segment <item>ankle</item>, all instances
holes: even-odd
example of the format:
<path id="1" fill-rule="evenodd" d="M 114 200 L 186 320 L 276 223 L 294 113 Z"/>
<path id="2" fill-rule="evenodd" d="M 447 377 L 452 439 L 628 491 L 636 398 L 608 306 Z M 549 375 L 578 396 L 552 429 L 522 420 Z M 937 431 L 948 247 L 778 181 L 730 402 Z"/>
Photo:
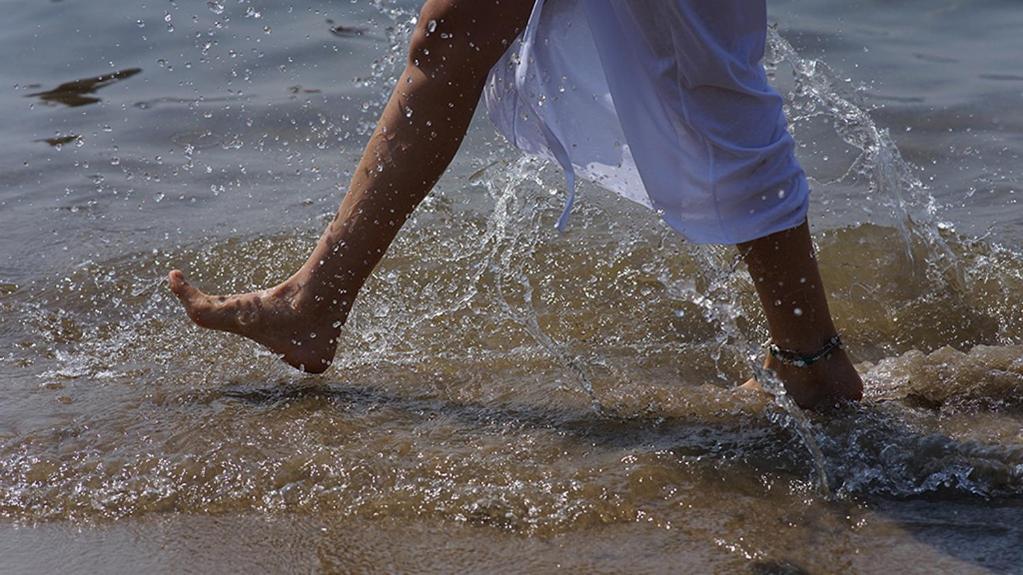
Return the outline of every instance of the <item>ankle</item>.
<path id="1" fill-rule="evenodd" d="M 832 326 L 825 326 L 818 329 L 806 330 L 802 330 L 796 333 L 779 336 L 771 335 L 770 343 L 775 345 L 780 349 L 793 352 L 802 355 L 811 355 L 826 346 L 831 339 L 839 335 L 836 328 Z"/>
<path id="2" fill-rule="evenodd" d="M 763 366 L 770 370 L 784 380 L 787 377 L 797 377 L 801 379 L 819 379 L 824 378 L 837 369 L 846 365 L 852 365 L 850 360 L 844 349 L 840 348 L 835 350 L 825 357 L 811 364 L 799 366 L 784 362 L 768 353 Z"/>
<path id="3" fill-rule="evenodd" d="M 794 348 L 788 348 L 780 346 L 773 340 L 767 341 L 767 349 L 769 357 L 783 364 L 800 368 L 808 367 L 821 361 L 829 359 L 835 353 L 843 349 L 843 343 L 839 334 L 831 335 L 821 346 Z"/>
<path id="4" fill-rule="evenodd" d="M 313 319 L 318 323 L 329 323 L 344 322 L 353 304 L 357 290 L 352 290 L 337 280 L 327 281 L 303 267 L 279 286 L 279 295 L 287 299 L 290 306 L 298 315 Z"/>
<path id="5" fill-rule="evenodd" d="M 772 372 L 784 387 L 787 393 L 800 407 L 813 407 L 829 400 L 858 400 L 862 398 L 863 383 L 845 350 L 839 348 L 828 357 L 808 366 L 798 367 L 783 363 L 770 356 L 765 360 L 764 367 Z"/>

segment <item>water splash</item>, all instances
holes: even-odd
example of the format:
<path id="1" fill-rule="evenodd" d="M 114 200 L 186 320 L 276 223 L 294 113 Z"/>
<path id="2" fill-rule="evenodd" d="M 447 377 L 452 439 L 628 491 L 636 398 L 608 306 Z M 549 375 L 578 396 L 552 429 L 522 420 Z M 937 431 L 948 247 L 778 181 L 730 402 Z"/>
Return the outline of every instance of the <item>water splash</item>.
<path id="1" fill-rule="evenodd" d="M 4 337 L 15 344 L 0 357 L 10 398 L 0 422 L 0 515 L 25 518 L 116 518 L 161 513 L 289 513 L 362 517 L 432 518 L 529 534 L 557 534 L 615 523 L 681 523 L 682 506 L 709 500 L 731 514 L 736 491 L 776 482 L 795 509 L 806 497 L 806 484 L 831 497 L 1018 497 L 1023 491 L 1017 425 L 1019 400 L 1019 350 L 1002 345 L 1021 334 L 1023 273 L 1018 253 L 944 234 L 933 226 L 933 205 L 884 131 L 833 82 L 824 64 L 812 66 L 792 51 L 776 65 L 795 62 L 803 89 L 793 95 L 796 130 L 814 118 L 832 118 L 862 153 L 843 183 L 863 181 L 904 217 L 904 226 L 834 230 L 819 239 L 829 272 L 851 263 L 870 267 L 878 286 L 901 283 L 909 262 L 914 275 L 948 275 L 940 263 L 956 262 L 969 276 L 954 307 L 939 298 L 950 284 L 930 281 L 924 291 L 875 292 L 885 305 L 911 298 L 953 327 L 952 336 L 1000 343 L 989 351 L 925 353 L 932 340 L 889 328 L 866 302 L 838 294 L 862 318 L 859 329 L 898 349 L 865 370 L 869 385 L 866 405 L 822 419 L 795 409 L 776 380 L 759 370 L 759 343 L 765 335 L 748 280 L 731 248 L 686 249 L 651 216 L 599 197 L 578 207 L 579 225 L 560 241 L 549 230 L 560 206 L 549 188 L 560 176 L 492 141 L 474 150 L 474 175 L 453 174 L 409 224 L 357 307 L 336 370 L 321 378 L 302 378 L 244 341 L 192 329 L 162 286 L 165 269 L 186 263 L 203 286 L 235 291 L 264 287 L 301 264 L 319 229 L 252 236 L 228 232 L 202 246 L 114 255 L 113 247 L 73 270 L 0 292 Z M 395 25 L 388 55 L 375 66 L 368 102 L 383 102 L 413 16 L 379 1 Z M 346 123 L 313 114 L 284 118 L 320 149 L 334 144 Z M 776 397 L 772 406 L 729 390 L 752 370 Z M 882 267 L 877 257 L 900 239 L 911 247 L 904 261 Z M 985 315 L 999 319 L 996 327 L 961 325 Z M 272 135 L 258 145 L 281 150 Z M 941 260 L 942 241 L 955 257 Z M 951 336 L 934 328 L 934 342 Z M 174 142 L 187 150 L 197 138 Z"/>
<path id="2" fill-rule="evenodd" d="M 930 278 L 943 283 L 954 282 L 954 287 L 961 288 L 965 279 L 948 244 L 941 234 L 937 219 L 937 205 L 926 185 L 917 177 L 915 168 L 903 159 L 888 130 L 877 125 L 868 111 L 843 89 L 828 65 L 820 60 L 801 56 L 773 25 L 768 32 L 769 53 L 764 64 L 773 76 L 783 64 L 793 73 L 794 89 L 788 96 L 788 116 L 794 131 L 798 131 L 800 125 L 820 118 L 830 123 L 838 136 L 847 144 L 859 152 L 843 175 L 822 185 L 847 184 L 865 186 L 863 196 L 865 204 L 878 200 L 891 211 L 893 222 L 902 237 L 905 256 L 911 264 L 920 256 L 928 262 L 926 269 Z M 917 242 L 922 242 L 926 252 L 918 255 Z"/>

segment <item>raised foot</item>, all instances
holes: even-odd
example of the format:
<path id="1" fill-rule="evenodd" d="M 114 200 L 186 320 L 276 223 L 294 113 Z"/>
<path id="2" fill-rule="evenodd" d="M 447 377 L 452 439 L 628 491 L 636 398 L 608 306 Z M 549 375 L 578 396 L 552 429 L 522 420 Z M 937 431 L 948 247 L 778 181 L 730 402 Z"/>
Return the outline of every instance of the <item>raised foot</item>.
<path id="1" fill-rule="evenodd" d="M 845 401 L 859 401 L 863 394 L 863 383 L 844 350 L 838 350 L 828 358 L 810 366 L 801 368 L 783 364 L 773 358 L 769 357 L 764 367 L 774 372 L 782 382 L 788 395 L 801 407 L 807 409 L 818 408 Z M 740 388 L 763 391 L 762 384 L 753 377 Z"/>
<path id="2" fill-rule="evenodd" d="M 250 339 L 266 347 L 293 367 L 309 373 L 323 373 L 331 364 L 336 352 L 337 342 L 344 320 L 301 306 L 301 285 L 292 279 L 267 290 L 228 296 L 210 296 L 189 284 L 181 270 L 172 270 L 168 276 L 169 286 L 183 305 L 190 319 L 201 327 L 234 333 Z"/>

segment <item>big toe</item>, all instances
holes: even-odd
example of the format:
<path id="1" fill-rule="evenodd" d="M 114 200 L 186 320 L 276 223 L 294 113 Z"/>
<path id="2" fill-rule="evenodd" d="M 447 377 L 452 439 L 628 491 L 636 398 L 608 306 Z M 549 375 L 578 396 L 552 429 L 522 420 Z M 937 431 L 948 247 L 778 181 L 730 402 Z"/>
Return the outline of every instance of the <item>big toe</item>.
<path id="1" fill-rule="evenodd" d="M 184 306 L 186 311 L 193 321 L 200 323 L 207 298 L 204 293 L 191 285 L 185 278 L 184 274 L 178 270 L 173 270 L 168 275 L 168 280 L 170 288 Z"/>
<path id="2" fill-rule="evenodd" d="M 172 291 L 183 303 L 187 303 L 201 295 L 201 292 L 190 284 L 180 270 L 174 269 L 168 275 L 168 280 L 169 286 Z"/>

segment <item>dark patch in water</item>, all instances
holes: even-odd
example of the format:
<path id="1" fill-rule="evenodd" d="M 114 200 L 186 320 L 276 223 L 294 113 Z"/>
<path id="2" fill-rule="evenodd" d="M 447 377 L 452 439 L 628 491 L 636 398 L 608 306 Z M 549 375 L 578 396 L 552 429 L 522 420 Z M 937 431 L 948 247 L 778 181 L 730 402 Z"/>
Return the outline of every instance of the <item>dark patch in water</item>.
<path id="1" fill-rule="evenodd" d="M 343 38 L 363 36 L 367 31 L 367 29 L 362 27 L 349 26 L 337 24 L 331 19 L 326 19 L 326 21 L 330 26 L 329 30 L 331 34 Z"/>
<path id="2" fill-rule="evenodd" d="M 926 101 L 925 98 L 917 96 L 903 96 L 887 95 L 874 92 L 865 92 L 869 97 L 876 100 L 900 103 L 906 103 L 911 104 L 922 103 Z"/>
<path id="3" fill-rule="evenodd" d="M 136 108 L 143 109 L 149 109 L 154 107 L 159 104 L 186 104 L 190 106 L 213 103 L 228 102 L 244 99 L 240 96 L 228 96 L 226 97 L 204 97 L 196 98 L 166 97 L 156 98 L 151 100 L 139 101 L 133 104 Z"/>
<path id="4" fill-rule="evenodd" d="M 949 57 L 932 54 L 914 53 L 913 57 L 926 62 L 947 64 L 948 63 L 958 63 L 957 59 Z"/>
<path id="5" fill-rule="evenodd" d="M 66 82 L 51 90 L 29 94 L 26 97 L 37 97 L 49 104 L 61 104 L 71 107 L 76 107 L 98 103 L 100 98 L 86 95 L 95 93 L 100 89 L 105 87 L 115 82 L 127 79 L 141 72 L 141 68 L 129 68 L 108 74 Z"/>
<path id="6" fill-rule="evenodd" d="M 994 74 L 989 73 L 985 74 L 981 74 L 977 77 L 987 80 L 1002 81 L 1023 81 L 1023 76 L 1019 75 L 1009 74 Z"/>
<path id="7" fill-rule="evenodd" d="M 805 569 L 787 561 L 756 561 L 750 567 L 750 572 L 754 575 L 808 575 L 810 572 Z"/>
<path id="8" fill-rule="evenodd" d="M 323 92 L 319 89 L 306 88 L 300 85 L 294 85 L 288 87 L 288 91 L 292 96 L 292 98 L 299 94 L 316 94 Z"/>
<path id="9" fill-rule="evenodd" d="M 73 135 L 61 136 L 57 136 L 50 138 L 35 140 L 38 142 L 45 142 L 51 146 L 58 147 L 75 141 L 80 139 L 80 135 L 72 134 Z"/>

